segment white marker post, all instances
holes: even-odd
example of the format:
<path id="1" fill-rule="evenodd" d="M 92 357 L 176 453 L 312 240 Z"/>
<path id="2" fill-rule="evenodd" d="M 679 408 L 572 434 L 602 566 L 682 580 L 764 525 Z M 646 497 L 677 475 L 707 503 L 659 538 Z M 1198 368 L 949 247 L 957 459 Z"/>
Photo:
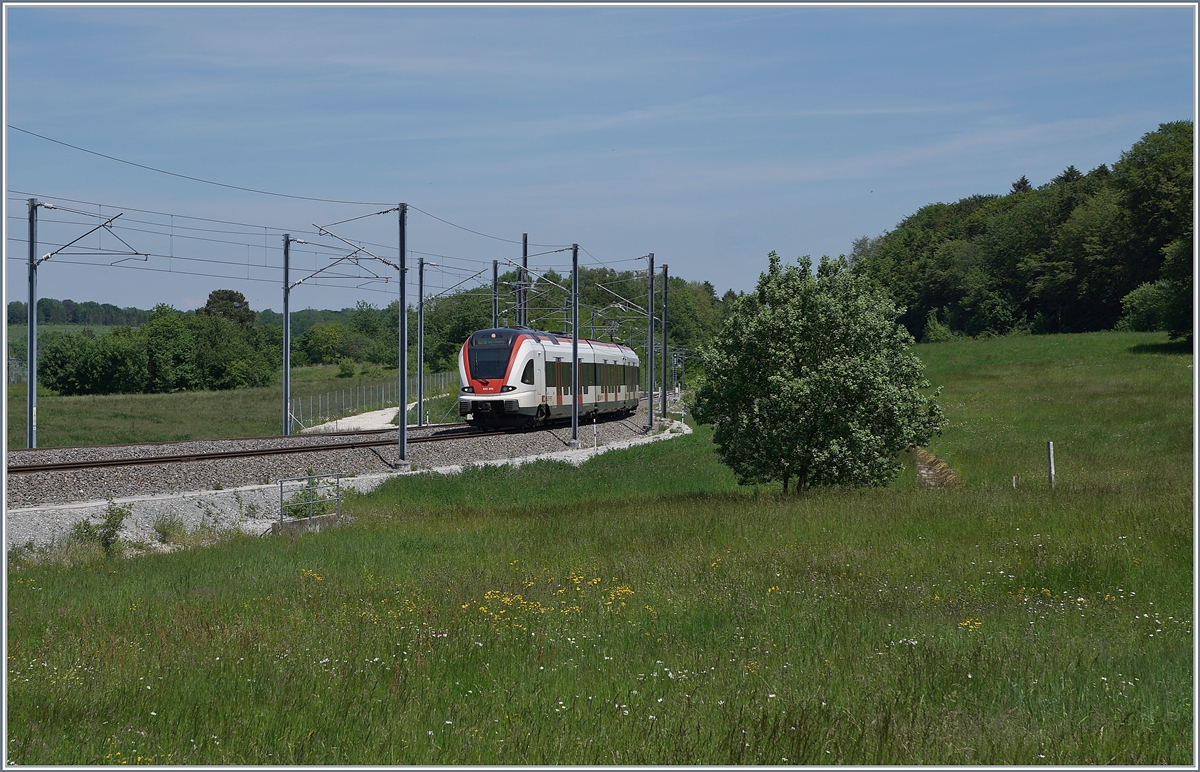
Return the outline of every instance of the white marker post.
<path id="1" fill-rule="evenodd" d="M 1049 485 L 1053 490 L 1055 483 L 1054 445 L 1052 441 L 1047 441 Z"/>

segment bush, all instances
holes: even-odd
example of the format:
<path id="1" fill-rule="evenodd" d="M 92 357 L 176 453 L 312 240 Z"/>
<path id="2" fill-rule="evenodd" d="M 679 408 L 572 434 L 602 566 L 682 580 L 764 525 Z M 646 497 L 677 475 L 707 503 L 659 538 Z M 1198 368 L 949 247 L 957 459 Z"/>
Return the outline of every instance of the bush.
<path id="1" fill-rule="evenodd" d="M 1123 313 L 1116 329 L 1144 332 L 1164 330 L 1164 323 L 1170 310 L 1171 297 L 1165 281 L 1160 281 L 1144 283 L 1126 295 L 1122 300 Z"/>
<path id="2" fill-rule="evenodd" d="M 65 395 L 124 393 L 137 393 L 144 390 L 149 377 L 148 358 L 145 339 L 138 329 L 118 327 L 109 334 L 96 338 L 84 335 L 61 335 L 49 340 L 39 361 L 39 376 L 47 387 Z"/>
<path id="3" fill-rule="evenodd" d="M 102 520 L 97 524 L 84 520 L 77 522 L 72 531 L 72 539 L 85 544 L 94 544 L 100 547 L 106 558 L 118 557 L 123 550 L 119 537 L 120 530 L 126 518 L 131 515 L 131 508 L 118 506 L 110 499 Z"/>
<path id="4" fill-rule="evenodd" d="M 180 517 L 174 515 L 157 518 L 155 522 L 153 528 L 158 537 L 160 542 L 164 544 L 169 544 L 178 542 L 188 535 L 186 525 Z"/>
<path id="5" fill-rule="evenodd" d="M 342 378 L 351 378 L 355 376 L 356 372 L 356 364 L 352 359 L 345 357 L 338 362 L 338 372 L 337 377 Z"/>
<path id="6" fill-rule="evenodd" d="M 341 355 L 345 334 L 345 328 L 342 324 L 335 322 L 328 323 L 318 322 L 312 326 L 301 335 L 298 344 L 306 353 L 310 362 L 317 364 L 323 363 L 330 364 L 337 362 Z"/>
<path id="7" fill-rule="evenodd" d="M 923 335 L 922 342 L 927 343 L 933 343 L 944 342 L 952 340 L 954 336 L 949 326 L 939 321 L 937 309 L 930 309 L 927 317 Z"/>

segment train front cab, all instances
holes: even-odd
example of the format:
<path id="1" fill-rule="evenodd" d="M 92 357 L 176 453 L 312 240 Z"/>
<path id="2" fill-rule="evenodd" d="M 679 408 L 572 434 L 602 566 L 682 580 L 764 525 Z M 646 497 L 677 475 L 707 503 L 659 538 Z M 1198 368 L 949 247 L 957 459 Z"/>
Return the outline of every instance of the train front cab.
<path id="1" fill-rule="evenodd" d="M 472 424 L 484 426 L 518 426 L 531 424 L 538 416 L 537 362 L 541 353 L 540 347 L 527 331 L 503 328 L 478 331 L 470 336 L 460 352 L 459 362 L 460 378 L 459 413 L 468 417 Z"/>

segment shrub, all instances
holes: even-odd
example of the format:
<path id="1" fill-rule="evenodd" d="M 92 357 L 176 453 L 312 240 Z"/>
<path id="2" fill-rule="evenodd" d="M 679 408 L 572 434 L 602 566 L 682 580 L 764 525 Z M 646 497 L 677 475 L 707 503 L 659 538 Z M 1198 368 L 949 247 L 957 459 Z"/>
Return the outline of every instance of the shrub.
<path id="1" fill-rule="evenodd" d="M 161 543 L 168 544 L 179 542 L 187 535 L 187 529 L 185 524 L 182 519 L 174 515 L 157 518 L 153 527 Z"/>
<path id="2" fill-rule="evenodd" d="M 344 357 L 338 363 L 338 372 L 337 377 L 342 378 L 351 378 L 355 376 L 356 372 L 356 366 L 354 361 L 348 357 Z"/>
<path id="3" fill-rule="evenodd" d="M 922 342 L 927 343 L 931 343 L 944 342 L 952 340 L 954 336 L 948 325 L 939 321 L 937 309 L 929 309 L 923 334 Z"/>
<path id="4" fill-rule="evenodd" d="M 1129 293 L 1122 299 L 1123 313 L 1116 329 L 1145 332 L 1163 330 L 1171 299 L 1165 281 L 1144 283 Z"/>
<path id="5" fill-rule="evenodd" d="M 95 544 L 101 549 L 105 557 L 111 558 L 119 556 L 122 551 L 122 544 L 119 538 L 119 532 L 126 518 L 131 515 L 131 508 L 118 506 L 110 499 L 101 521 L 95 524 L 87 520 L 83 520 L 76 523 L 72 531 L 72 539 L 85 544 Z"/>

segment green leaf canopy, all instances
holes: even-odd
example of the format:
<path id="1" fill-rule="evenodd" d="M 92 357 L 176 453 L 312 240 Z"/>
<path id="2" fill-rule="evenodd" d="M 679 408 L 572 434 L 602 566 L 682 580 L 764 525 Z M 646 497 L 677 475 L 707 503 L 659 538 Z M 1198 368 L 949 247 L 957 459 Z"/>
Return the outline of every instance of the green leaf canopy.
<path id="1" fill-rule="evenodd" d="M 892 481 L 901 467 L 896 456 L 908 447 L 925 444 L 944 424 L 935 396 L 923 396 L 922 362 L 909 350 L 914 340 L 897 321 L 900 312 L 891 300 L 867 278 L 852 274 L 844 258 L 823 258 L 814 276 L 808 257 L 786 268 L 772 251 L 769 270 L 759 278 L 756 291 L 736 299 L 719 337 L 701 353 L 706 377 L 697 394 L 695 414 L 699 421 L 713 425 L 718 454 L 744 485 L 782 480 L 785 491 L 793 478 L 798 489 L 819 485 L 882 486 Z"/>

